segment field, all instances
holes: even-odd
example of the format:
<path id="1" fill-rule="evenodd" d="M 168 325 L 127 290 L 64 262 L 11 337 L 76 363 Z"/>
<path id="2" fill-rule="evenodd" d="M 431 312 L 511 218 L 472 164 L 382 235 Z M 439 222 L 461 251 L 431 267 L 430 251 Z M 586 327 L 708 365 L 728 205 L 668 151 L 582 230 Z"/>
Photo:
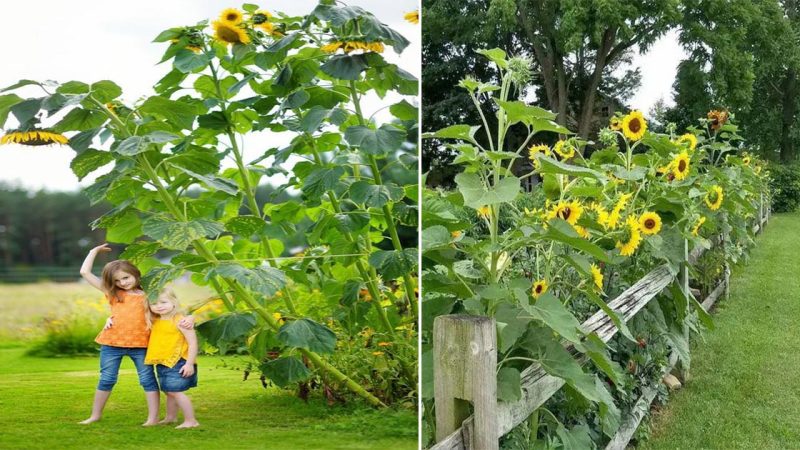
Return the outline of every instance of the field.
<path id="1" fill-rule="evenodd" d="M 297 449 L 304 448 L 337 449 L 412 449 L 417 447 L 417 420 L 415 411 L 371 409 L 356 399 L 345 405 L 327 406 L 322 398 L 313 395 L 306 404 L 290 392 L 271 387 L 264 389 L 256 376 L 243 381 L 243 372 L 234 369 L 241 357 L 199 356 L 200 380 L 198 388 L 190 391 L 201 427 L 194 430 L 177 430 L 163 426 L 147 428 L 139 427 L 145 416 L 145 402 L 132 364 L 128 359 L 123 363 L 119 381 L 106 408 L 103 420 L 91 426 L 81 426 L 76 423 L 87 417 L 98 376 L 98 357 L 60 358 L 38 358 L 25 355 L 26 346 L 37 339 L 42 319 L 68 314 L 78 300 L 92 304 L 101 299 L 94 289 L 84 284 L 56 284 L 42 283 L 34 285 L 0 285 L 0 313 L 4 319 L 0 327 L 0 431 L 3 449 L 96 448 L 121 449 L 134 448 Z M 175 288 L 186 307 L 202 301 L 207 293 L 189 285 Z"/>

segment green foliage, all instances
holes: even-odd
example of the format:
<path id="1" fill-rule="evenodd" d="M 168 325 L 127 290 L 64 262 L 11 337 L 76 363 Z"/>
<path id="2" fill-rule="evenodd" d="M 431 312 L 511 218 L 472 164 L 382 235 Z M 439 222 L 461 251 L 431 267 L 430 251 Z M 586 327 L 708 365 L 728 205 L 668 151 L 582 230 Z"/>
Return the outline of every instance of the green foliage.
<path id="1" fill-rule="evenodd" d="M 104 321 L 94 317 L 87 317 L 72 315 L 68 317 L 43 319 L 42 326 L 44 330 L 44 336 L 38 339 L 27 351 L 27 355 L 42 357 L 62 357 L 99 354 L 99 345 L 94 342 L 98 329 L 102 328 Z"/>
<path id="2" fill-rule="evenodd" d="M 787 166 L 776 164 L 769 165 L 770 175 L 770 182 L 771 204 L 773 212 L 790 212 L 795 211 L 800 204 L 800 165 L 796 164 Z"/>

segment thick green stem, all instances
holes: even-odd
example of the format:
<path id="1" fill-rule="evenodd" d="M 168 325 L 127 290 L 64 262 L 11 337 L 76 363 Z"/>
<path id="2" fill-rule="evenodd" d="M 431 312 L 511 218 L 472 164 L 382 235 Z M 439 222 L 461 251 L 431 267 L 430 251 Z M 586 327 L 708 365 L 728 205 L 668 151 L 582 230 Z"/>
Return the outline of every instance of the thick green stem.
<path id="1" fill-rule="evenodd" d="M 382 207 L 388 232 L 395 250 L 402 253 L 403 248 L 398 235 L 392 211 L 388 204 Z M 410 274 L 406 273 L 403 276 L 405 287 L 406 297 L 412 316 L 416 316 L 417 312 L 416 296 L 414 290 L 416 284 Z M 366 125 L 354 81 L 350 81 L 350 85 L 351 97 L 354 103 L 360 126 Z M 376 157 L 368 154 L 374 180 L 377 186 L 383 185 L 381 174 L 378 165 Z"/>

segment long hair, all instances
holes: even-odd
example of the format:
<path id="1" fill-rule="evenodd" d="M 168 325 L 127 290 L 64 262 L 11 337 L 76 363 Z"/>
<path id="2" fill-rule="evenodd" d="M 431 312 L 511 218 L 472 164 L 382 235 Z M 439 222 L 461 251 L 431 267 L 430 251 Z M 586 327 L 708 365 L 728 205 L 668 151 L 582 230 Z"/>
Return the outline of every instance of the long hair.
<path id="1" fill-rule="evenodd" d="M 182 315 L 183 311 L 175 293 L 170 287 L 164 287 L 156 299 L 167 299 L 172 303 L 174 307 L 173 314 L 173 318 L 178 315 Z M 160 316 L 152 312 L 148 305 L 147 311 L 146 318 L 147 329 L 151 329 L 152 325 L 153 319 Z"/>
<path id="2" fill-rule="evenodd" d="M 123 271 L 134 276 L 136 280 L 135 289 L 141 289 L 141 274 L 138 268 L 128 261 L 126 260 L 116 260 L 106 264 L 103 269 L 101 276 L 103 288 L 107 295 L 110 303 L 111 303 L 115 300 L 121 303 L 122 299 L 117 296 L 119 289 L 114 281 L 114 275 L 119 271 Z"/>

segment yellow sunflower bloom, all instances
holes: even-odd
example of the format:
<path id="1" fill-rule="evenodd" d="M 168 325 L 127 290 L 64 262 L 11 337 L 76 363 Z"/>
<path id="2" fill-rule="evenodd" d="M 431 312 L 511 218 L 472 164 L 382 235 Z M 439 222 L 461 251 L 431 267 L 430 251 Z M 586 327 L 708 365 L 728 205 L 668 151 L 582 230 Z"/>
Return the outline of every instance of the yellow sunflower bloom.
<path id="1" fill-rule="evenodd" d="M 553 151 L 559 155 L 563 159 L 569 159 L 575 155 L 575 147 L 567 142 L 568 141 L 560 140 L 553 146 Z"/>
<path id="2" fill-rule="evenodd" d="M 226 22 L 232 25 L 237 25 L 241 23 L 243 19 L 243 13 L 239 10 L 235 8 L 227 8 L 220 13 L 219 20 L 220 21 Z"/>
<path id="3" fill-rule="evenodd" d="M 212 23 L 215 33 L 214 37 L 219 41 L 229 44 L 247 44 L 251 41 L 249 36 L 244 29 L 225 21 L 214 21 Z"/>
<path id="4" fill-rule="evenodd" d="M 458 230 L 451 232 L 451 236 L 453 239 L 457 239 L 461 237 L 463 233 L 462 231 Z"/>
<path id="5" fill-rule="evenodd" d="M 532 291 L 532 296 L 537 299 L 546 292 L 548 288 L 548 284 L 546 280 L 538 280 L 533 284 Z"/>
<path id="6" fill-rule="evenodd" d="M 622 119 L 616 116 L 615 116 L 610 119 L 609 125 L 610 129 L 614 131 L 618 131 L 622 130 Z"/>
<path id="7" fill-rule="evenodd" d="M 744 156 L 742 159 L 743 164 L 749 167 L 751 160 L 750 156 Z"/>
<path id="8" fill-rule="evenodd" d="M 491 213 L 491 210 L 490 206 L 486 205 L 479 208 L 478 208 L 477 212 L 479 216 L 485 219 L 488 219 Z"/>
<path id="9" fill-rule="evenodd" d="M 603 275 L 598 266 L 591 264 L 590 268 L 594 283 L 598 290 L 603 290 Z"/>
<path id="10" fill-rule="evenodd" d="M 376 53 L 383 53 L 385 49 L 385 45 L 381 42 L 379 42 L 375 41 L 377 42 L 372 42 L 367 45 L 368 46 L 368 50 L 372 51 Z"/>
<path id="11" fill-rule="evenodd" d="M 591 208 L 597 213 L 597 220 L 598 224 L 602 226 L 604 229 L 608 230 L 610 227 L 609 223 L 609 219 L 610 213 L 601 205 L 597 204 L 593 204 Z"/>
<path id="12" fill-rule="evenodd" d="M 255 25 L 259 25 L 264 23 L 268 21 L 272 16 L 270 12 L 263 10 L 257 10 L 252 16 L 252 20 Z"/>
<path id="13" fill-rule="evenodd" d="M 548 212 L 547 221 L 556 218 L 560 218 L 566 221 L 571 225 L 575 225 L 583 213 L 584 208 L 582 206 L 576 199 L 570 202 L 560 201 Z"/>
<path id="14" fill-rule="evenodd" d="M 271 35 L 275 32 L 273 23 L 268 22 L 264 22 L 256 26 L 260 28 L 266 33 Z"/>
<path id="15" fill-rule="evenodd" d="M 670 169 L 671 167 L 673 178 L 680 181 L 684 179 L 688 176 L 690 168 L 690 158 L 687 151 L 683 151 L 683 152 L 676 156 L 670 164 Z"/>
<path id="16" fill-rule="evenodd" d="M 282 316 L 280 312 L 276 312 L 272 314 L 273 318 L 280 324 L 281 324 L 285 323 L 285 319 Z"/>
<path id="17" fill-rule="evenodd" d="M 703 225 L 706 220 L 706 216 L 701 216 L 697 221 L 693 227 L 692 232 L 691 232 L 693 236 L 698 236 L 699 234 L 700 227 Z"/>
<path id="18" fill-rule="evenodd" d="M 540 168 L 541 164 L 536 156 L 540 153 L 548 157 L 552 155 L 551 151 L 549 146 L 545 144 L 540 144 L 529 147 L 529 158 L 533 163 L 535 169 L 537 170 Z"/>
<path id="19" fill-rule="evenodd" d="M 640 216 L 638 223 L 642 233 L 649 235 L 657 234 L 660 230 L 662 224 L 660 216 L 654 212 L 646 212 Z"/>
<path id="20" fill-rule="evenodd" d="M 573 229 L 575 230 L 578 235 L 585 239 L 589 239 L 591 237 L 587 229 L 579 225 L 573 225 Z"/>
<path id="21" fill-rule="evenodd" d="M 719 185 L 714 185 L 711 190 L 711 191 L 706 194 L 704 199 L 707 206 L 713 211 L 719 210 L 723 200 L 723 190 Z"/>
<path id="22" fill-rule="evenodd" d="M 13 143 L 30 146 L 44 146 L 52 144 L 58 144 L 63 145 L 68 144 L 68 138 L 58 133 L 45 130 L 39 130 L 35 129 L 28 131 L 12 131 L 0 138 L 0 145 Z"/>
<path id="23" fill-rule="evenodd" d="M 344 42 L 335 41 L 325 45 L 320 48 L 323 52 L 330 53 L 334 53 L 340 48 L 344 45 Z"/>
<path id="24" fill-rule="evenodd" d="M 624 136 L 633 141 L 638 141 L 643 137 L 647 129 L 647 124 L 641 112 L 637 110 L 631 112 L 622 119 L 622 129 Z"/>
<path id="25" fill-rule="evenodd" d="M 620 249 L 620 255 L 624 256 L 628 256 L 632 255 L 641 243 L 641 236 L 637 220 L 633 217 L 629 216 L 626 221 L 626 224 L 628 228 L 628 234 L 626 242 L 617 241 L 616 247 Z"/>
<path id="26" fill-rule="evenodd" d="M 419 11 L 417 10 L 415 11 L 409 12 L 404 15 L 404 19 L 409 22 L 413 24 L 418 24 L 419 22 Z"/>
<path id="27" fill-rule="evenodd" d="M 694 150 L 696 147 L 698 141 L 696 136 L 691 133 L 686 133 L 677 139 L 676 143 L 680 145 L 685 143 L 689 145 L 689 150 Z"/>

